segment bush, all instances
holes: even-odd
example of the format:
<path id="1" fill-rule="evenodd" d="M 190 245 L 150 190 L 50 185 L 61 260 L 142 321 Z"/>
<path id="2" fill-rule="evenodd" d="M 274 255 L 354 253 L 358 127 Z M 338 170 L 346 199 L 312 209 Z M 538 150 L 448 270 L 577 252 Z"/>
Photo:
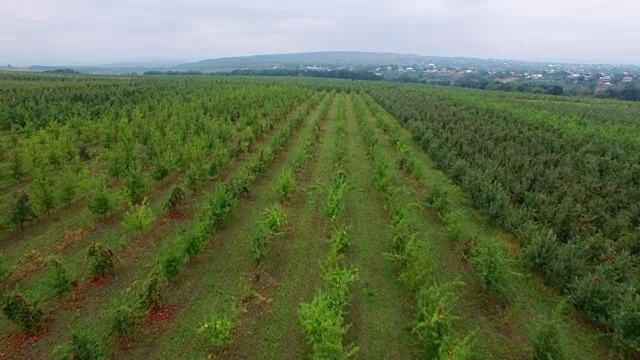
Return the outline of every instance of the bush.
<path id="1" fill-rule="evenodd" d="M 430 359 L 448 359 L 456 341 L 453 336 L 451 325 L 451 316 L 448 311 L 457 298 L 454 292 L 455 287 L 461 286 L 462 282 L 454 282 L 443 285 L 435 285 L 428 287 L 423 287 L 417 294 L 418 320 L 411 330 L 422 342 L 425 352 L 425 358 Z"/>
<path id="2" fill-rule="evenodd" d="M 115 266 L 115 254 L 109 249 L 103 245 L 97 242 L 93 242 L 90 246 L 88 250 L 87 256 L 90 266 L 92 274 L 96 276 L 104 277 L 105 275 L 113 273 Z"/>
<path id="3" fill-rule="evenodd" d="M 88 202 L 88 208 L 94 215 L 103 216 L 114 210 L 115 206 L 115 202 L 112 197 L 107 191 L 105 186 L 103 185 L 98 187 L 98 189 L 90 198 Z"/>
<path id="4" fill-rule="evenodd" d="M 179 241 L 178 241 L 185 257 L 192 257 L 197 255 L 201 252 L 204 247 L 206 239 L 208 233 L 203 224 L 200 223 L 186 233 L 180 236 Z"/>
<path id="5" fill-rule="evenodd" d="M 471 250 L 470 259 L 477 275 L 486 287 L 498 297 L 503 300 L 509 300 L 512 294 L 512 283 L 515 277 L 519 275 L 513 269 L 511 260 L 505 248 L 495 239 L 480 239 L 478 245 Z"/>
<path id="6" fill-rule="evenodd" d="M 175 185 L 172 189 L 169 197 L 164 205 L 164 210 L 168 213 L 178 213 L 180 207 L 184 201 L 186 197 L 186 195 L 184 191 L 180 185 Z"/>
<path id="7" fill-rule="evenodd" d="M 13 323 L 29 333 L 36 333 L 39 331 L 42 324 L 42 318 L 43 314 L 41 310 L 37 308 L 26 300 L 23 296 L 18 294 L 16 295 L 7 296 L 4 300 L 2 306 L 3 314 Z"/>
<path id="8" fill-rule="evenodd" d="M 76 283 L 73 279 L 68 270 L 62 263 L 61 260 L 55 257 L 50 257 L 47 262 L 47 267 L 50 269 L 52 277 L 51 278 L 51 283 L 55 293 L 57 296 L 68 293 L 71 289 Z"/>
<path id="9" fill-rule="evenodd" d="M 101 346 L 84 331 L 74 330 L 71 335 L 72 338 L 70 347 L 68 351 L 71 358 L 75 360 L 98 360 L 107 358 L 107 353 Z"/>
<path id="10" fill-rule="evenodd" d="M 257 225 L 251 230 L 250 246 L 254 261 L 258 264 L 260 264 L 266 255 L 269 243 L 279 236 L 283 235 L 286 226 L 287 218 L 286 213 L 280 204 L 276 202 L 276 204 L 266 209 L 263 213 Z"/>
<path id="11" fill-rule="evenodd" d="M 48 214 L 49 214 L 51 210 L 55 208 L 56 204 L 56 199 L 52 187 L 53 183 L 51 178 L 45 174 L 40 173 L 34 182 L 33 193 L 34 201 L 38 207 L 39 210 Z"/>
<path id="12" fill-rule="evenodd" d="M 235 320 L 231 318 L 222 318 L 214 317 L 198 329 L 198 333 L 201 338 L 214 348 L 218 348 L 230 345 L 233 341 L 232 335 L 235 324 Z"/>
<path id="13" fill-rule="evenodd" d="M 79 178 L 71 169 L 64 172 L 61 176 L 60 181 L 58 185 L 58 198 L 59 202 L 63 204 L 67 204 L 71 202 L 77 194 L 78 190 L 78 182 Z"/>
<path id="14" fill-rule="evenodd" d="M 31 206 L 30 196 L 25 190 L 21 190 L 13 195 L 14 201 L 10 211 L 10 223 L 14 226 L 18 226 L 23 227 L 24 223 L 30 219 L 35 218 L 35 214 Z"/>
<path id="15" fill-rule="evenodd" d="M 124 219 L 124 225 L 128 230 L 133 231 L 143 231 L 151 225 L 155 219 L 155 217 L 148 203 L 148 201 L 145 197 L 140 204 L 132 204 L 130 210 L 125 214 Z"/>
<path id="16" fill-rule="evenodd" d="M 161 164 L 157 164 L 154 168 L 151 173 L 151 178 L 155 181 L 161 181 L 165 179 L 168 176 L 169 172 L 168 168 L 165 165 Z"/>
<path id="17" fill-rule="evenodd" d="M 449 210 L 448 192 L 447 192 L 446 188 L 440 185 L 436 185 L 431 188 L 426 198 L 426 202 L 428 206 L 436 210 L 438 214 L 442 216 L 448 212 Z"/>
<path id="18" fill-rule="evenodd" d="M 113 312 L 112 317 L 111 334 L 118 336 L 124 336 L 129 334 L 131 330 L 135 325 L 137 316 L 135 310 L 130 307 L 126 305 L 122 305 Z"/>
<path id="19" fill-rule="evenodd" d="M 335 229 L 331 237 L 330 242 L 330 254 L 334 254 L 336 256 L 343 253 L 349 245 L 349 240 L 348 236 L 347 229 L 343 227 L 340 227 Z"/>
<path id="20" fill-rule="evenodd" d="M 276 187 L 276 191 L 280 196 L 281 201 L 285 201 L 289 196 L 294 189 L 295 185 L 295 178 L 293 173 L 290 169 L 282 172 L 278 178 L 275 187 Z"/>
<path id="21" fill-rule="evenodd" d="M 561 360 L 566 358 L 561 341 L 562 336 L 561 331 L 562 320 L 560 316 L 561 314 L 561 307 L 558 307 L 554 312 L 552 316 L 539 321 L 534 328 L 530 339 L 533 349 L 532 356 L 532 360 Z"/>
<path id="22" fill-rule="evenodd" d="M 317 360 L 334 359 L 346 359 L 354 357 L 359 349 L 353 346 L 343 347 L 343 338 L 349 328 L 344 325 L 344 319 L 341 312 L 336 312 L 330 299 L 323 292 L 319 292 L 310 303 L 305 303 L 301 304 L 300 313 L 300 320 L 306 335 L 308 344 L 312 346 L 313 352 L 312 358 Z"/>
<path id="23" fill-rule="evenodd" d="M 348 188 L 346 177 L 346 173 L 343 171 L 339 171 L 331 184 L 327 187 L 328 191 L 327 199 L 325 204 L 324 211 L 326 216 L 332 219 L 338 218 L 344 211 L 346 207 L 345 199 Z"/>
<path id="24" fill-rule="evenodd" d="M 129 201 L 134 204 L 138 204 L 143 200 L 147 185 L 146 184 L 141 173 L 134 169 L 129 169 L 122 185 L 126 196 Z"/>
<path id="25" fill-rule="evenodd" d="M 151 309 L 161 302 L 162 299 L 161 294 L 165 281 L 157 268 L 154 268 L 144 279 L 139 286 L 137 296 L 137 303 L 144 309 Z"/>
<path id="26" fill-rule="evenodd" d="M 266 255 L 268 247 L 271 237 L 269 231 L 263 224 L 259 224 L 252 229 L 250 237 L 250 250 L 252 254 L 253 259 L 256 264 L 260 264 L 263 260 Z"/>
<path id="27" fill-rule="evenodd" d="M 619 295 L 618 285 L 610 278 L 599 272 L 577 278 L 570 284 L 567 291 L 569 300 L 575 307 L 583 312 L 587 318 L 597 322 L 608 324 L 611 319 L 611 315 L 618 300 L 616 295 Z"/>
<path id="28" fill-rule="evenodd" d="M 283 234 L 287 223 L 287 215 L 285 211 L 280 204 L 275 204 L 268 208 L 263 212 L 262 217 L 262 221 L 265 226 L 274 236 L 278 236 Z"/>
<path id="29" fill-rule="evenodd" d="M 214 190 L 214 192 L 207 200 L 208 209 L 207 207 L 205 218 L 207 223 L 210 227 L 214 227 L 224 221 L 229 215 L 235 203 L 234 198 L 224 187 L 220 186 Z"/>
<path id="30" fill-rule="evenodd" d="M 623 349 L 630 349 L 636 352 L 640 352 L 640 295 L 635 288 L 631 287 L 622 297 L 617 310 L 613 317 L 613 331 L 617 345 Z"/>

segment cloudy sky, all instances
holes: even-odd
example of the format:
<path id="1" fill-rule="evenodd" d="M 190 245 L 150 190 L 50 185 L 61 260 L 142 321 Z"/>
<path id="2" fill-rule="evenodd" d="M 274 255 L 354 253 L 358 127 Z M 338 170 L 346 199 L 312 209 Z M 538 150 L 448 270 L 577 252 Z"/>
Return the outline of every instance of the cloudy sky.
<path id="1" fill-rule="evenodd" d="M 640 63 L 640 2 L 636 0 L 451 0 L 324 0 L 320 1 L 288 0 L 183 1 L 169 0 L 5 0 L 0 7 L 0 64 L 28 65 L 33 64 L 62 65 L 99 64 L 124 61 L 175 60 L 187 61 L 221 57 L 273 53 L 336 50 L 378 51 L 446 56 L 592 62 Z"/>

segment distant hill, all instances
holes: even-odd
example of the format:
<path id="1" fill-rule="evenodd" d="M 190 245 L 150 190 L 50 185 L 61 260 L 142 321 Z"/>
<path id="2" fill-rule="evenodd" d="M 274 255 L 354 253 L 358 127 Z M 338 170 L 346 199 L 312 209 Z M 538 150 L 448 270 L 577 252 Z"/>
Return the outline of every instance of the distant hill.
<path id="1" fill-rule="evenodd" d="M 413 66 L 425 66 L 433 63 L 437 68 L 445 67 L 462 68 L 484 70 L 517 70 L 540 71 L 550 70 L 571 72 L 577 69 L 594 73 L 621 73 L 626 71 L 635 73 L 640 71 L 640 67 L 635 65 L 577 64 L 495 59 L 485 59 L 458 57 L 426 56 L 413 54 L 401 54 L 382 52 L 335 51 L 280 54 L 270 54 L 249 56 L 217 58 L 188 63 L 179 64 L 174 61 L 160 61 L 136 63 L 132 62 L 127 62 L 90 66 L 48 66 L 32 65 L 29 70 L 38 72 L 68 68 L 80 72 L 90 74 L 115 74 L 142 73 L 152 71 L 162 72 L 171 71 L 226 72 L 237 70 L 270 69 L 284 67 L 290 69 L 296 69 L 300 66 L 308 67 L 313 66 L 335 69 L 342 67 L 367 67 L 400 66 L 404 67 Z"/>
<path id="2" fill-rule="evenodd" d="M 427 58 L 423 56 L 410 54 L 379 53 L 373 52 L 338 51 L 330 51 L 326 52 L 317 52 L 282 54 L 272 54 L 237 57 L 231 57 L 212 59 L 178 65 L 172 68 L 179 70 L 222 71 L 241 69 L 261 68 L 280 65 L 285 66 L 297 65 L 338 66 L 375 65 L 409 65 L 425 61 Z"/>
<path id="3" fill-rule="evenodd" d="M 165 70 L 172 66 L 179 64 L 181 62 L 173 61 L 154 61 L 150 62 L 124 62 L 91 66 L 53 66 L 33 65 L 29 67 L 29 70 L 38 72 L 58 70 L 59 69 L 71 69 L 78 72 L 90 74 L 117 74 L 140 73 L 147 71 L 158 71 Z"/>

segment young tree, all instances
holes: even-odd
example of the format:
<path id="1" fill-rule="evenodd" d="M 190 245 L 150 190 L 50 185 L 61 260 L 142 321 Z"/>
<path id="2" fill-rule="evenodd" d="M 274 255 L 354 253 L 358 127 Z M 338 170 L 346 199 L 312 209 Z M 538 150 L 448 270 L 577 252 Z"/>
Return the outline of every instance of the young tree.
<path id="1" fill-rule="evenodd" d="M 15 226 L 23 227 L 24 223 L 32 218 L 36 217 L 31 205 L 30 196 L 25 190 L 21 190 L 14 194 L 14 202 L 10 212 L 10 223 Z"/>

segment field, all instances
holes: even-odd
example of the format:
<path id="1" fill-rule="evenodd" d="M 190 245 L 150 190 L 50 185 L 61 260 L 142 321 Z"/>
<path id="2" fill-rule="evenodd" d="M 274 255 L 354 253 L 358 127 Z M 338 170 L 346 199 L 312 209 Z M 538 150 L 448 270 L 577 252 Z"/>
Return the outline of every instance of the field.
<path id="1" fill-rule="evenodd" d="M 0 285 L 2 302 L 0 358 L 146 359 L 632 359 L 640 355 L 640 301 L 639 286 L 640 224 L 640 106 L 633 103 L 473 91 L 447 88 L 311 79 L 196 77 L 107 77 L 0 74 L 0 243 Z"/>

